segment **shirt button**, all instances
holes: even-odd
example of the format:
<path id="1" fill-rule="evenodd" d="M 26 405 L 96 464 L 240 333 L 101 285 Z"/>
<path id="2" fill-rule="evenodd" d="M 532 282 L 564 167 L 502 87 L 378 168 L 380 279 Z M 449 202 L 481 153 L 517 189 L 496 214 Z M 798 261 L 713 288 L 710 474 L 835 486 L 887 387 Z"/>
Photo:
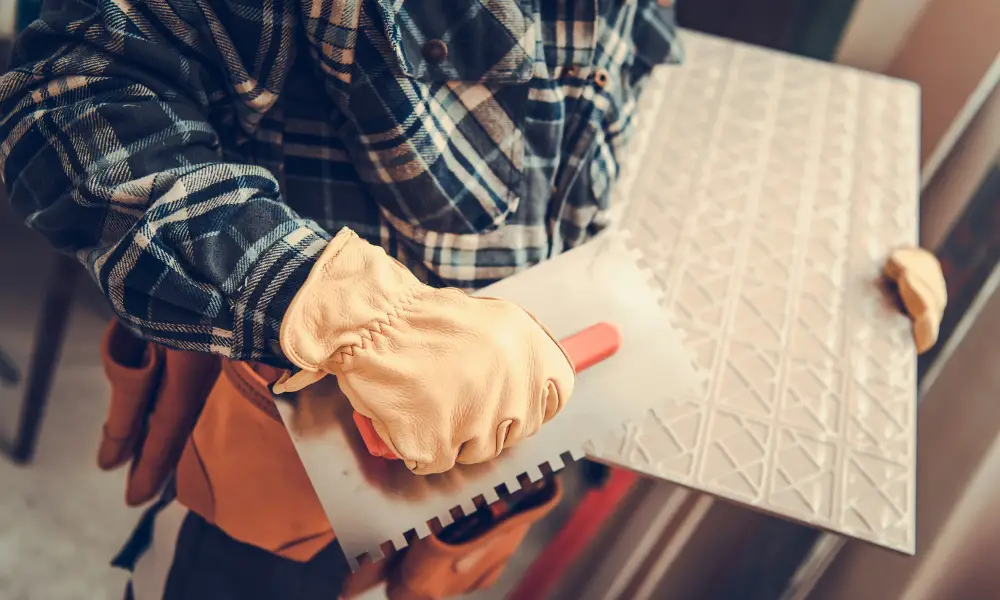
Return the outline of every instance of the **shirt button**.
<path id="1" fill-rule="evenodd" d="M 597 69 L 594 74 L 594 81 L 597 86 L 602 89 L 609 85 L 611 79 L 610 75 L 606 70 L 602 69 Z"/>
<path id="2" fill-rule="evenodd" d="M 445 61 L 448 56 L 448 47 L 446 43 L 439 39 L 429 40 L 423 47 L 422 52 L 423 56 L 430 62 L 434 64 L 439 64 Z"/>

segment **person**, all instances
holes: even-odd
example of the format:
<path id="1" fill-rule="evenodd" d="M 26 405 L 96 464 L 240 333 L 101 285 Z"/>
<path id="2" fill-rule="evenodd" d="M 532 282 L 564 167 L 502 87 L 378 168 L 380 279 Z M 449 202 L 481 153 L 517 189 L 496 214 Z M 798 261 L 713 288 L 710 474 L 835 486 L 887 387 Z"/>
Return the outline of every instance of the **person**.
<path id="1" fill-rule="evenodd" d="M 263 463 L 288 450 L 277 433 L 226 446 L 239 432 L 238 406 L 217 404 L 219 397 L 251 388 L 254 376 L 289 392 L 307 392 L 332 373 L 350 405 L 373 421 L 380 438 L 417 474 L 441 473 L 457 463 L 481 463 L 535 432 L 571 398 L 574 378 L 570 362 L 544 327 L 516 305 L 466 294 L 584 242 L 608 225 L 612 184 L 634 125 L 637 96 L 653 67 L 683 60 L 670 0 L 517 1 L 513 0 L 47 0 L 41 16 L 17 40 L 11 71 L 0 79 L 0 167 L 13 207 L 59 251 L 76 255 L 106 297 L 119 320 L 112 341 L 125 332 L 153 345 L 136 362 L 152 365 L 161 351 L 220 356 L 232 376 L 215 383 L 183 455 L 202 464 L 206 493 L 198 495 L 179 473 L 175 491 L 156 502 L 130 542 L 135 581 L 127 593 L 137 598 L 242 599 L 334 598 L 346 578 L 331 531 L 298 553 L 240 524 L 267 521 L 270 530 L 313 509 L 294 498 L 274 501 L 267 494 L 294 474 L 294 457 L 269 470 L 231 462 L 235 454 L 258 452 Z M 237 521 L 221 515 L 233 500 L 248 507 Z M 236 492 L 220 483 L 233 468 Z M 262 432 L 266 418 L 247 417 Z"/>
<path id="2" fill-rule="evenodd" d="M 380 437 L 419 475 L 444 471 L 456 462 L 482 462 L 534 432 L 571 397 L 574 377 L 569 361 L 545 328 L 517 306 L 465 294 L 582 243 L 604 227 L 620 155 L 631 133 L 638 89 L 654 65 L 681 61 L 671 6 L 651 0 L 565 2 L 329 0 L 50 0 L 16 43 L 11 70 L 0 81 L 0 162 L 10 200 L 21 217 L 60 251 L 75 255 L 98 284 L 125 330 L 167 349 L 219 355 L 227 360 L 295 371 L 285 389 L 298 390 L 331 372 L 356 410 L 372 418 Z M 250 576 L 245 567 L 213 565 L 212 598 Z M 226 556 L 227 532 L 207 522 L 203 547 L 187 552 Z M 291 559 L 254 562 L 253 572 L 277 574 Z"/>

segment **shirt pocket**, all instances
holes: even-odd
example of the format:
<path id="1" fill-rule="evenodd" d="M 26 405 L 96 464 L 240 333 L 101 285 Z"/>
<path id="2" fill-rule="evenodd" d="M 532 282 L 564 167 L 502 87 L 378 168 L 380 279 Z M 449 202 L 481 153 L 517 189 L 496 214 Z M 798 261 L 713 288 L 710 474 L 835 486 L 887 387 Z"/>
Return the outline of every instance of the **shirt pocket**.
<path id="1" fill-rule="evenodd" d="M 380 0 L 376 4 L 384 35 L 397 66 L 404 76 L 428 83 L 451 81 L 485 84 L 522 84 L 530 80 L 533 75 L 537 35 L 532 6 L 535 0 Z"/>
<path id="2" fill-rule="evenodd" d="M 568 68 L 591 67 L 594 62 L 598 36 L 599 18 L 609 10 L 613 4 L 624 0 L 536 0 L 537 11 L 541 18 L 543 44 L 546 64 L 551 73 L 556 75 Z"/>
<path id="3" fill-rule="evenodd" d="M 523 134 L 530 82 L 534 74 L 537 29 L 528 1 L 436 0 L 368 1 L 363 4 L 344 115 L 338 129 L 369 195 L 377 202 L 382 213 L 397 229 L 459 234 L 481 234 L 498 228 L 518 207 L 524 188 L 525 143 Z"/>

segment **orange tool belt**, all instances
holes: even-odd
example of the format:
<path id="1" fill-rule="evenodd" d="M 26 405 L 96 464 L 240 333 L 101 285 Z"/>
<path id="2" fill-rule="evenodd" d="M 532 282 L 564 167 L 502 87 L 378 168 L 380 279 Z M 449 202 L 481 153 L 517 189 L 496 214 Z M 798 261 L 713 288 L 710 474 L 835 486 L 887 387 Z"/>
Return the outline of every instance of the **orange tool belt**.
<path id="1" fill-rule="evenodd" d="M 269 387 L 281 373 L 272 367 L 224 360 L 216 356 L 170 350 L 135 337 L 117 321 L 111 322 L 102 342 L 102 358 L 112 389 L 110 406 L 98 454 L 99 467 L 109 469 L 129 464 L 125 502 L 134 506 L 154 499 L 172 474 L 176 477 L 177 501 L 236 539 L 292 560 L 307 561 L 334 539 L 334 534 L 273 402 Z M 528 491 L 529 499 L 511 507 L 501 502 L 463 519 L 387 559 L 365 567 L 348 582 L 348 597 L 386 579 L 390 598 L 440 598 L 467 593 L 493 584 L 533 523 L 547 514 L 560 501 L 561 489 L 554 478 Z"/>

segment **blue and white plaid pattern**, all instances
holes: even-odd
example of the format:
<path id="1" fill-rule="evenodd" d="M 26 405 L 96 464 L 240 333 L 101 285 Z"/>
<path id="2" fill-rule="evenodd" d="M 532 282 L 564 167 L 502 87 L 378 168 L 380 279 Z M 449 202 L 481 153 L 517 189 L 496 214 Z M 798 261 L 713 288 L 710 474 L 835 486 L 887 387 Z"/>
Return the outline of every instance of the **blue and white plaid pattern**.
<path id="1" fill-rule="evenodd" d="M 284 364 L 276 341 L 283 312 L 332 233 L 345 225 L 384 248 L 430 284 L 476 289 L 530 266 L 586 239 L 606 223 L 610 188 L 631 126 L 638 86 L 655 64 L 680 61 L 672 10 L 650 0 L 64 0 L 54 4 L 18 39 L 12 71 L 0 78 L 0 171 L 16 210 L 60 250 L 76 254 L 100 286 L 123 322 L 146 338 L 171 347 Z"/>

